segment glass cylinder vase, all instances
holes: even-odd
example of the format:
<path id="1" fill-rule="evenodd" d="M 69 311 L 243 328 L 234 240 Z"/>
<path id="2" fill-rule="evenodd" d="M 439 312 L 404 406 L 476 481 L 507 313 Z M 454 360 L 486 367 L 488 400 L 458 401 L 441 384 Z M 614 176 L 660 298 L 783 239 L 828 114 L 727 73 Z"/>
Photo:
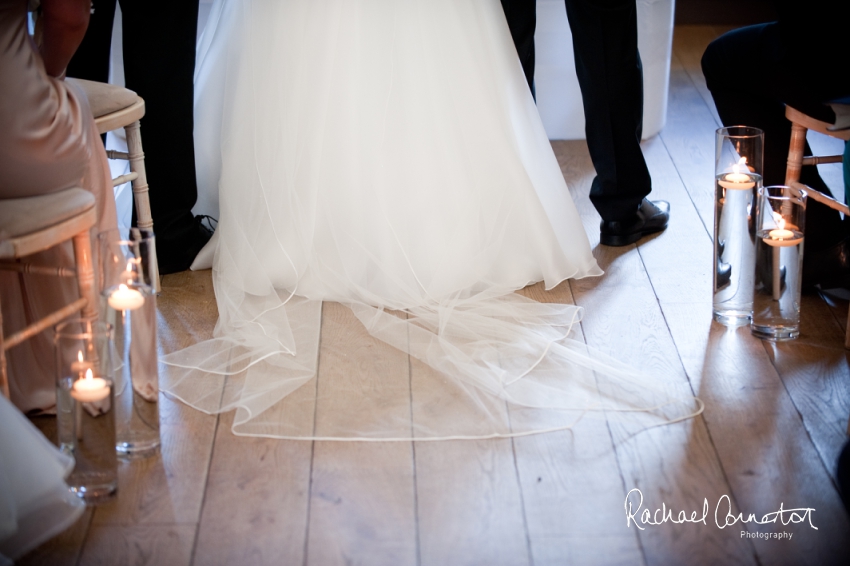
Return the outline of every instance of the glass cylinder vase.
<path id="1" fill-rule="evenodd" d="M 755 293 L 752 326 L 752 333 L 761 338 L 771 340 L 785 340 L 797 338 L 799 334 L 806 200 L 806 194 L 804 190 L 783 186 L 771 186 L 759 189 L 757 205 Z"/>
<path id="2" fill-rule="evenodd" d="M 716 132 L 715 168 L 715 197 L 713 279 L 713 314 L 716 321 L 726 325 L 735 326 L 749 323 L 752 315 L 755 256 L 755 239 L 753 206 L 757 192 L 762 185 L 764 133 L 761 129 L 743 126 L 719 128 Z"/>
<path id="3" fill-rule="evenodd" d="M 79 319 L 71 319 L 56 326 L 54 339 L 57 374 L 57 422 L 61 447 L 72 454 L 75 460 L 75 468 L 67 480 L 70 490 L 89 503 L 96 503 L 111 496 L 117 489 L 117 462 L 115 448 L 115 388 L 112 326 L 104 322 Z"/>
<path id="4" fill-rule="evenodd" d="M 117 354 L 115 399 L 116 403 L 116 449 L 120 455 L 128 457 L 144 457 L 155 453 L 160 446 L 158 361 L 157 357 L 155 281 L 157 277 L 153 234 L 137 229 L 120 228 L 98 234 L 98 258 L 101 287 L 101 316 L 115 328 L 115 345 Z"/>

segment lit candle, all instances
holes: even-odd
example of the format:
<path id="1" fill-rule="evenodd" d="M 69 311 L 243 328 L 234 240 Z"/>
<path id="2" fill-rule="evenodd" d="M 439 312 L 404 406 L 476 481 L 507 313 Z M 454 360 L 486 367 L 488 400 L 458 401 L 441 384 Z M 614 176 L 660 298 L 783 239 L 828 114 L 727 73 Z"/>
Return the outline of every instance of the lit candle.
<path id="1" fill-rule="evenodd" d="M 72 362 L 70 367 L 72 372 L 78 374 L 82 378 L 87 370 L 89 370 L 93 365 L 89 362 L 83 359 L 83 351 L 78 351 L 77 361 Z"/>
<path id="2" fill-rule="evenodd" d="M 802 238 L 797 237 L 794 232 L 785 228 L 786 222 L 778 213 L 774 212 L 773 215 L 778 227 L 769 231 L 767 237 L 762 239 L 768 246 L 772 247 L 772 291 L 773 299 L 777 301 L 781 299 L 781 252 L 780 248 L 794 246 L 802 242 Z"/>
<path id="3" fill-rule="evenodd" d="M 126 268 L 121 274 L 120 279 L 128 284 L 131 284 L 135 282 L 139 279 L 138 275 L 138 271 L 135 264 L 134 260 L 130 259 L 127 263 Z"/>
<path id="4" fill-rule="evenodd" d="M 85 378 L 76 380 L 72 387 L 71 394 L 74 399 L 81 402 L 96 402 L 106 398 L 109 394 L 109 385 L 105 379 L 93 376 L 91 369 L 87 369 L 85 373 Z"/>
<path id="5" fill-rule="evenodd" d="M 116 310 L 134 310 L 139 308 L 143 305 L 145 301 L 144 297 L 140 291 L 128 287 L 122 283 L 119 288 L 111 293 L 108 298 L 108 302 L 109 306 Z"/>
<path id="6" fill-rule="evenodd" d="M 750 171 L 746 165 L 746 157 L 742 157 L 738 163 L 732 166 L 733 172 L 725 175 L 722 179 L 718 181 L 721 186 L 727 189 L 740 190 L 750 189 L 754 187 L 755 183 L 750 175 L 741 172 L 744 170 Z"/>
<path id="7" fill-rule="evenodd" d="M 781 240 L 775 243 L 779 246 L 788 246 L 787 241 L 794 239 L 794 233 L 791 231 L 783 228 L 781 229 L 777 229 L 771 230 L 768 234 L 771 240 Z"/>
<path id="8" fill-rule="evenodd" d="M 802 238 L 796 236 L 794 232 L 785 228 L 786 222 L 782 217 L 774 213 L 778 228 L 768 231 L 768 237 L 762 239 L 766 244 L 774 248 L 783 247 L 791 247 L 799 244 L 802 240 Z"/>

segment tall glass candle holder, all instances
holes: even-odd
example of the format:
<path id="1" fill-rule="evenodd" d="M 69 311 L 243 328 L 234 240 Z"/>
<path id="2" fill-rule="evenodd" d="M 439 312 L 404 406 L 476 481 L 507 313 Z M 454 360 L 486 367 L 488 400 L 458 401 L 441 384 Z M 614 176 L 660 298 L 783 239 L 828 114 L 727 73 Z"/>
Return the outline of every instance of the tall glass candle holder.
<path id="1" fill-rule="evenodd" d="M 797 338 L 799 334 L 803 254 L 805 226 L 806 194 L 804 190 L 782 186 L 772 186 L 759 189 L 757 205 L 755 296 L 751 333 L 761 338 L 771 340 L 785 340 Z"/>
<path id="2" fill-rule="evenodd" d="M 714 319 L 723 324 L 735 326 L 749 323 L 752 315 L 755 254 L 755 239 L 753 207 L 757 191 L 762 185 L 764 133 L 761 129 L 743 126 L 719 128 L 716 132 L 715 170 L 715 199 L 713 277 L 713 309 Z"/>
<path id="3" fill-rule="evenodd" d="M 155 280 L 157 276 L 153 235 L 137 229 L 120 228 L 98 234 L 99 259 L 99 271 L 101 279 L 101 314 L 115 329 L 115 345 L 118 356 L 116 368 L 116 448 L 119 454 L 128 457 L 144 457 L 155 453 L 160 447 L 158 362 L 157 358 Z"/>
<path id="4" fill-rule="evenodd" d="M 114 360 L 113 356 L 112 327 L 105 322 L 73 319 L 55 326 L 55 345 L 57 376 L 57 406 L 59 435 L 61 446 L 75 457 L 75 468 L 67 480 L 70 490 L 89 503 L 96 503 L 110 497 L 117 489 L 117 462 L 115 448 Z"/>

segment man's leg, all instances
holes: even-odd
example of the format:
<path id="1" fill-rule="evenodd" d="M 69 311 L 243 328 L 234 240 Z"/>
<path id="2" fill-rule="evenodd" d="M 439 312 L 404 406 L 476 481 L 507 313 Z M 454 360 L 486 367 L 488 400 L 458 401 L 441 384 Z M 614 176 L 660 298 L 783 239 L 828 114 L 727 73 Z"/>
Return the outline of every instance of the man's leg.
<path id="1" fill-rule="evenodd" d="M 127 88 L 136 91 L 146 102 L 146 116 L 141 120 L 147 174 L 150 184 L 150 199 L 161 272 L 166 273 L 187 269 L 196 254 L 209 238 L 209 232 L 199 227 L 191 211 L 197 200 L 193 132 L 193 81 L 198 11 L 198 0 L 181 0 L 172 3 L 164 10 L 160 4 L 146 0 L 120 0 L 123 14 L 124 62 Z"/>
<path id="2" fill-rule="evenodd" d="M 643 93 L 642 69 L 637 44 L 637 22 L 635 0 L 566 0 L 567 13 L 571 27 L 578 80 L 581 89 L 585 114 L 587 143 L 597 175 L 592 184 L 590 198 L 604 222 L 628 222 L 634 218 L 641 203 L 651 190 L 651 179 L 639 145 L 642 131 Z"/>
<path id="3" fill-rule="evenodd" d="M 536 24 L 536 0 L 501 0 L 509 28 L 529 86 L 533 95 L 535 94 L 534 79 L 535 55 L 534 37 Z"/>

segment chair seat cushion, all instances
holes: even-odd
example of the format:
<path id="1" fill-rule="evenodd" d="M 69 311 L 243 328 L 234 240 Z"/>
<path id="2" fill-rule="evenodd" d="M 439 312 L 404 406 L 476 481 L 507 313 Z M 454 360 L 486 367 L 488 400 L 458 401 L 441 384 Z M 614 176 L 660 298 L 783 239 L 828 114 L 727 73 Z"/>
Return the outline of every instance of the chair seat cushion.
<path id="1" fill-rule="evenodd" d="M 133 91 L 119 86 L 103 83 L 73 78 L 68 78 L 67 81 L 76 85 L 85 92 L 94 118 L 96 119 L 128 107 L 136 103 L 139 99 L 138 95 Z"/>
<path id="2" fill-rule="evenodd" d="M 95 198 L 90 192 L 80 188 L 73 188 L 54 193 L 24 198 L 0 200 L 0 248 L 8 240 L 43 230 L 76 216 L 95 206 Z"/>

